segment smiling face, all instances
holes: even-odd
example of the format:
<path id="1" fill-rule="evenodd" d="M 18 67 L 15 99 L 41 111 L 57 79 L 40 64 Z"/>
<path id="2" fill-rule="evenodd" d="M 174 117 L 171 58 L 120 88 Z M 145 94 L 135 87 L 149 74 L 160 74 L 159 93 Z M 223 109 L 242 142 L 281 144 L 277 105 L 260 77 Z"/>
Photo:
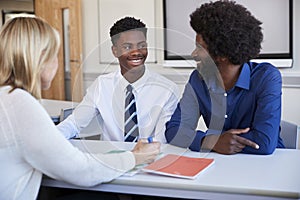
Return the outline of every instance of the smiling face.
<path id="1" fill-rule="evenodd" d="M 192 56 L 194 60 L 198 63 L 200 62 L 209 56 L 208 52 L 208 48 L 207 45 L 200 34 L 197 34 L 196 37 L 196 47 L 192 53 Z"/>
<path id="2" fill-rule="evenodd" d="M 124 77 L 127 74 L 136 74 L 136 76 L 141 76 L 144 72 L 144 63 L 148 55 L 146 38 L 142 31 L 134 30 L 129 30 L 131 31 L 122 32 L 119 37 L 116 43 L 112 48 L 113 53 L 116 58 L 118 58 L 121 69 L 121 72 Z"/>
<path id="3" fill-rule="evenodd" d="M 211 62 L 209 61 L 212 61 L 210 56 L 208 52 L 208 47 L 207 45 L 200 34 L 197 34 L 195 44 L 196 46 L 191 55 L 192 55 L 193 59 L 195 60 L 197 64 L 197 68 L 201 70 L 204 70 L 204 69 L 209 67 Z M 210 69 L 205 69 L 205 70 L 209 70 Z"/>
<path id="4" fill-rule="evenodd" d="M 196 46 L 194 50 L 191 55 L 196 62 L 197 64 L 197 68 L 200 74 L 205 78 L 214 77 L 217 75 L 218 79 L 219 77 L 218 65 L 221 58 L 218 58 L 220 57 L 214 59 L 209 53 L 208 50 L 208 46 L 201 35 L 199 34 L 197 34 L 195 44 L 196 42 Z"/>

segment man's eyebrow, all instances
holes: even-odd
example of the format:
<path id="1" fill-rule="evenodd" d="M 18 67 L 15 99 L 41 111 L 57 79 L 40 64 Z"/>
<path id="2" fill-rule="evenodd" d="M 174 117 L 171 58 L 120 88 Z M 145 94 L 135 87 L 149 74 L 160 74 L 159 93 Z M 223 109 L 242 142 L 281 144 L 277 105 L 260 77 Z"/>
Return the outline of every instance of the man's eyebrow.
<path id="1" fill-rule="evenodd" d="M 126 42 L 125 42 L 120 45 L 132 45 L 132 43 Z"/>
<path id="2" fill-rule="evenodd" d="M 129 42 L 125 42 L 120 45 L 133 45 L 134 43 Z M 135 44 L 148 43 L 146 41 L 141 41 Z"/>

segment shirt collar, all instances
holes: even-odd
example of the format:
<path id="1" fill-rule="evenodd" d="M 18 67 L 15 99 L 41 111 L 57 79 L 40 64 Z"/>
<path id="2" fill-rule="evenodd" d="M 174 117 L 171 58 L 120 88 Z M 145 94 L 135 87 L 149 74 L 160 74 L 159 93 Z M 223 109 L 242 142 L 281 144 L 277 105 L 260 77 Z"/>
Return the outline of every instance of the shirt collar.
<path id="1" fill-rule="evenodd" d="M 249 90 L 250 86 L 250 67 L 248 63 L 244 63 L 242 67 L 242 69 L 238 79 L 235 85 L 235 87 L 238 87 Z M 208 89 L 214 92 L 220 91 L 218 92 L 224 92 L 224 88 L 223 90 L 219 85 L 218 82 L 215 77 L 211 77 L 207 79 L 207 83 Z"/>
<path id="2" fill-rule="evenodd" d="M 137 90 L 145 85 L 150 75 L 149 71 L 146 67 L 143 76 L 136 81 L 132 83 L 129 83 L 122 75 L 120 69 L 116 72 L 117 74 L 117 78 L 119 81 L 121 87 L 125 92 L 126 90 L 127 85 L 131 84 L 133 88 L 133 91 Z"/>
<path id="3" fill-rule="evenodd" d="M 235 85 L 237 87 L 238 87 L 249 90 L 250 86 L 250 67 L 248 63 L 244 63 L 242 67 L 242 69 L 238 79 Z"/>

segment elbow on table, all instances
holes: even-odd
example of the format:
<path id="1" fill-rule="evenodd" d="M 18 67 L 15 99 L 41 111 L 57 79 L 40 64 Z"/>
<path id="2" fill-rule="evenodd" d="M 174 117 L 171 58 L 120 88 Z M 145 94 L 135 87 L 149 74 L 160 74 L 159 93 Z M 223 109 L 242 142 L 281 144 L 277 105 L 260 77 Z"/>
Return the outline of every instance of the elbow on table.
<path id="1" fill-rule="evenodd" d="M 273 153 L 275 150 L 277 146 L 277 140 L 275 143 L 275 140 L 271 140 L 271 139 L 267 142 L 263 142 L 259 144 L 259 147 L 261 148 L 258 149 L 261 154 L 264 155 L 269 155 L 273 154 Z"/>
<path id="2" fill-rule="evenodd" d="M 254 154 L 263 155 L 269 155 L 273 154 L 274 150 L 275 152 L 276 146 L 269 144 L 259 144 L 259 149 L 255 149 L 251 147 L 246 147 L 243 152 L 244 153 Z"/>
<path id="3" fill-rule="evenodd" d="M 81 178 L 74 179 L 68 180 L 63 180 L 77 186 L 82 187 L 93 187 L 99 184 L 101 184 L 106 181 L 104 181 L 100 179 L 94 179 L 86 178 L 82 178 L 82 175 Z"/>
<path id="4" fill-rule="evenodd" d="M 113 180 L 119 176 L 115 176 L 117 177 L 113 177 L 93 178 L 95 177 L 87 178 L 82 178 L 82 177 L 76 180 L 68 181 L 70 183 L 77 186 L 82 187 L 93 187 L 97 185 L 109 182 Z"/>
<path id="5" fill-rule="evenodd" d="M 262 155 L 269 155 L 273 154 L 273 153 L 275 150 L 275 148 L 267 148 L 260 151 L 261 156 Z"/>

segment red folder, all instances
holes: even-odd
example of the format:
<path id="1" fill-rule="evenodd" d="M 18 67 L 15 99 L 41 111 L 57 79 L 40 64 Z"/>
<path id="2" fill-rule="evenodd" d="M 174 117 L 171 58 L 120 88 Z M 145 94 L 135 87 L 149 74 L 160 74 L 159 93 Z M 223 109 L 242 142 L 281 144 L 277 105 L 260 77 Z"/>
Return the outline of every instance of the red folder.
<path id="1" fill-rule="evenodd" d="M 183 156 L 173 154 L 169 154 L 143 168 L 143 171 L 150 173 L 152 173 L 169 176 L 183 178 L 194 179 L 204 170 L 214 163 L 214 159 L 210 158 L 198 158 Z"/>

